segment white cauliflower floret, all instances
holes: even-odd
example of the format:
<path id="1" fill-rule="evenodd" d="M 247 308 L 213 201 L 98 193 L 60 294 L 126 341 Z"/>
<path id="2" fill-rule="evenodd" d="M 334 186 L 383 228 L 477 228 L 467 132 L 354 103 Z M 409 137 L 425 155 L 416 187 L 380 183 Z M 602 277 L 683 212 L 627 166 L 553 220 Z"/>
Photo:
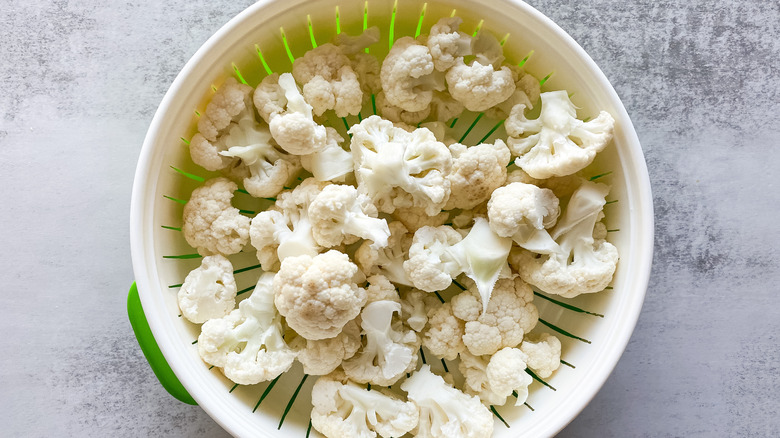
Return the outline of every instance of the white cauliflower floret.
<path id="1" fill-rule="evenodd" d="M 433 59 L 435 69 L 443 72 L 455 65 L 458 61 L 462 61 L 463 57 L 472 53 L 472 39 L 470 35 L 458 30 L 463 21 L 460 17 L 446 17 L 440 19 L 437 23 L 432 26 L 427 39 L 427 45 Z"/>
<path id="2" fill-rule="evenodd" d="M 454 66 L 447 71 L 446 78 L 448 89 L 452 98 L 462 103 L 468 110 L 477 112 L 486 110 L 508 99 L 515 90 L 515 84 L 512 78 L 512 74 L 508 67 L 503 67 L 496 71 L 492 65 L 484 65 L 475 60 L 471 65 L 461 63 Z"/>
<path id="3" fill-rule="evenodd" d="M 529 120 L 525 117 L 525 105 L 521 104 L 515 106 L 505 124 L 506 131 L 509 136 L 508 145 L 513 155 L 518 157 L 514 163 L 534 178 L 543 179 L 555 176 L 563 176 L 575 173 L 592 163 L 597 153 L 603 150 L 612 138 L 614 119 L 609 113 L 602 111 L 595 119 L 585 122 L 576 118 L 576 108 L 569 98 L 565 90 L 541 93 L 541 113 L 537 119 Z"/>
<path id="4" fill-rule="evenodd" d="M 353 172 L 353 158 L 351 152 L 345 150 L 340 146 L 344 140 L 334 128 L 327 127 L 327 143 L 323 149 L 308 155 L 301 156 L 301 164 L 307 171 L 311 172 L 315 179 L 319 181 L 337 181 L 342 182 L 346 180 L 347 175 Z"/>
<path id="5" fill-rule="evenodd" d="M 492 194 L 488 203 L 488 218 L 491 229 L 499 235 L 505 237 L 510 237 L 521 247 L 533 252 L 544 254 L 548 254 L 557 250 L 557 245 L 546 230 L 555 224 L 560 213 L 559 200 L 551 190 L 540 188 L 532 184 L 514 182 L 495 190 Z"/>
<path id="6" fill-rule="evenodd" d="M 451 303 L 447 302 L 439 305 L 434 305 L 429 308 L 427 315 L 428 321 L 427 320 L 428 327 L 424 332 L 422 343 L 431 353 L 438 357 L 449 360 L 453 360 L 458 357 L 459 353 L 465 351 L 465 346 L 462 339 L 465 331 L 464 322 L 454 316 Z"/>
<path id="7" fill-rule="evenodd" d="M 403 267 L 404 260 L 412 241 L 412 237 L 402 223 L 394 221 L 389 224 L 388 228 L 390 233 L 387 246 L 380 248 L 375 248 L 373 244 L 369 241 L 363 242 L 356 252 L 354 257 L 356 262 L 366 276 L 378 274 L 383 275 L 394 283 L 411 286 L 411 281 L 408 277 Z"/>
<path id="8" fill-rule="evenodd" d="M 234 309 L 237 291 L 233 271 L 233 267 L 229 260 L 221 255 L 205 256 L 199 267 L 191 271 L 186 277 L 178 293 L 178 303 L 183 317 L 194 323 L 202 323 L 210 319 L 223 317 Z"/>
<path id="9" fill-rule="evenodd" d="M 515 347 L 521 343 L 525 334 L 535 327 L 538 321 L 538 310 L 532 302 L 533 298 L 533 293 L 531 288 L 519 278 L 509 279 L 498 279 L 493 291 L 492 296 L 485 311 L 481 301 L 480 293 L 472 287 L 454 297 L 451 302 L 454 315 L 465 322 L 465 329 L 463 337 L 464 344 L 471 354 L 478 356 L 492 354 L 502 348 L 509 347 Z"/>
<path id="10" fill-rule="evenodd" d="M 286 103 L 286 110 L 282 112 L 271 113 L 269 117 L 269 125 L 271 133 L 280 147 L 291 154 L 304 155 L 316 152 L 324 148 L 327 144 L 327 132 L 324 126 L 318 125 L 313 119 L 312 106 L 305 101 L 290 73 L 284 73 L 278 77 L 278 85 L 284 92 Z M 268 108 L 269 103 L 261 103 L 264 108 Z M 255 105 L 259 107 L 255 98 Z M 275 109 L 274 103 L 271 107 Z"/>
<path id="11" fill-rule="evenodd" d="M 183 222 L 182 231 L 186 241 L 202 255 L 210 255 L 217 254 L 228 255 L 238 253 L 245 246 L 249 239 L 249 229 L 250 219 L 240 214 L 239 210 L 231 205 L 231 201 L 238 186 L 227 178 L 219 177 L 207 180 L 204 184 L 193 191 L 189 200 L 183 210 Z"/>
<path id="12" fill-rule="evenodd" d="M 487 143 L 469 147 L 456 143 L 449 146 L 453 159 L 451 171 L 447 177 L 450 182 L 451 194 L 444 209 L 471 209 L 488 200 L 492 192 L 503 185 L 506 180 L 507 172 L 506 168 L 511 158 L 509 150 L 502 140 L 498 139 L 492 144 Z"/>
<path id="13" fill-rule="evenodd" d="M 370 116 L 352 127 L 349 132 L 352 136 L 351 145 L 355 166 L 355 175 L 360 193 L 368 195 L 380 212 L 391 213 L 400 207 L 423 207 L 428 215 L 438 214 L 450 195 L 449 184 L 445 177 L 449 173 L 452 159 L 450 152 L 444 144 L 437 141 L 432 132 L 424 128 L 416 129 L 410 133 L 377 116 Z"/>
<path id="14" fill-rule="evenodd" d="M 357 286 L 355 281 L 358 270 L 357 266 L 349 260 L 347 255 L 335 250 L 330 251 L 313 257 L 306 255 L 285 258 L 273 283 L 275 297 L 274 301 L 278 310 L 286 319 L 288 325 L 305 339 L 316 340 L 330 338 L 338 335 L 346 324 L 357 316 L 366 301 L 367 295 L 365 290 Z"/>
<path id="15" fill-rule="evenodd" d="M 256 88 L 253 95 L 253 102 L 257 110 L 259 115 L 263 118 L 266 123 L 270 123 L 272 118 L 285 112 L 288 103 L 285 95 L 285 91 L 279 84 L 279 73 L 274 73 L 264 78 Z"/>
<path id="16" fill-rule="evenodd" d="M 425 226 L 437 227 L 446 223 L 449 217 L 449 212 L 441 211 L 434 215 L 428 215 L 422 207 L 411 207 L 409 208 L 397 208 L 392 214 L 392 218 L 405 226 L 410 233 L 414 233 L 419 229 Z"/>
<path id="17" fill-rule="evenodd" d="M 318 340 L 308 340 L 302 337 L 296 337 L 290 346 L 298 352 L 297 359 L 303 366 L 303 373 L 310 375 L 326 375 L 337 369 L 343 361 L 352 357 L 360 349 L 361 341 L 360 326 L 356 319 L 346 324 L 340 333 L 335 337 Z"/>
<path id="18" fill-rule="evenodd" d="M 210 142 L 215 142 L 218 138 L 230 124 L 242 118 L 247 114 L 252 115 L 252 87 L 237 82 L 235 78 L 229 77 L 217 90 L 198 121 L 198 131 L 204 138 Z"/>
<path id="19" fill-rule="evenodd" d="M 529 368 L 540 378 L 546 378 L 551 376 L 560 366 L 561 348 L 561 341 L 556 337 L 547 333 L 542 333 L 538 335 L 528 335 L 519 347 L 527 356 L 526 362 Z"/>
<path id="20" fill-rule="evenodd" d="M 464 239 L 462 235 L 449 226 L 434 227 L 423 227 L 416 232 L 409 253 L 409 258 L 404 264 L 404 268 L 415 287 L 430 292 L 446 289 L 451 283 L 452 279 L 462 273 L 474 280 L 482 297 L 484 308 L 487 309 L 493 287 L 500 274 L 507 264 L 507 257 L 512 245 L 511 239 L 498 236 L 490 228 L 486 219 L 476 218 L 474 224 Z"/>
<path id="21" fill-rule="evenodd" d="M 387 99 L 384 91 L 380 91 L 376 96 L 375 102 L 378 114 L 379 114 L 385 119 L 397 123 L 399 122 L 414 125 L 421 122 L 427 118 L 432 110 L 430 106 L 418 111 L 407 111 L 390 103 Z"/>
<path id="22" fill-rule="evenodd" d="M 557 250 L 548 255 L 539 256 L 524 250 L 514 250 L 510 255 L 510 264 L 524 280 L 545 292 L 571 298 L 584 293 L 594 293 L 603 290 L 611 281 L 619 258 L 617 249 L 603 238 L 595 239 L 596 223 L 602 217 L 602 211 L 609 188 L 607 185 L 587 181 L 583 181 L 581 186 L 572 194 L 561 219 L 549 234 L 558 244 Z"/>
<path id="23" fill-rule="evenodd" d="M 274 273 L 263 273 L 250 297 L 239 303 L 239 307 L 224 317 L 206 321 L 201 328 L 201 333 L 198 339 L 198 352 L 205 362 L 221 368 L 226 377 L 238 384 L 249 385 L 273 379 L 290 369 L 297 354 L 284 342 L 280 316 L 274 307 L 272 286 Z"/>
<path id="24" fill-rule="evenodd" d="M 241 159 L 242 164 L 248 169 L 250 175 L 243 179 L 244 188 L 250 195 L 261 198 L 276 196 L 288 184 L 297 176 L 301 169 L 300 159 L 296 156 L 285 153 L 277 149 L 272 142 L 272 137 L 268 128 L 257 123 L 253 118 L 243 118 L 231 126 L 227 134 L 223 136 L 224 144 L 228 149 L 219 153 L 223 156 Z"/>
<path id="25" fill-rule="evenodd" d="M 423 365 L 420 370 L 416 371 L 401 385 L 401 389 L 408 393 L 408 399 L 416 404 L 420 410 L 419 426 L 413 431 L 414 436 L 422 438 L 487 438 L 492 435 L 494 422 L 491 412 L 481 403 L 479 398 L 475 396 L 470 396 L 449 385 L 439 376 L 432 373 L 429 365 Z"/>
<path id="26" fill-rule="evenodd" d="M 490 118 L 503 120 L 508 118 L 512 110 L 512 108 L 519 104 L 524 104 L 529 109 L 533 109 L 538 102 L 541 91 L 540 81 L 535 77 L 516 65 L 506 65 L 512 72 L 516 87 L 515 90 L 508 99 L 489 109 L 485 110 L 485 116 Z"/>
<path id="27" fill-rule="evenodd" d="M 360 111 L 362 104 L 362 92 L 357 75 L 353 69 L 350 60 L 344 53 L 340 47 L 330 43 L 326 43 L 306 52 L 303 56 L 296 59 L 293 64 L 292 74 L 296 81 L 302 85 L 304 98 L 312 107 L 315 114 L 319 116 L 328 110 L 334 110 L 338 117 L 345 117 L 349 115 L 355 115 Z"/>
<path id="28" fill-rule="evenodd" d="M 401 297 L 401 302 L 402 317 L 405 323 L 415 331 L 419 333 L 423 331 L 428 320 L 427 313 L 427 307 L 425 302 L 428 295 L 426 292 L 416 289 L 406 290 Z"/>
<path id="29" fill-rule="evenodd" d="M 526 372 L 526 356 L 520 349 L 507 347 L 500 350 L 491 356 L 474 356 L 468 353 L 462 353 L 459 368 L 465 379 L 464 391 L 468 394 L 477 395 L 486 405 L 504 405 L 508 396 L 516 391 L 517 397 L 516 406 L 522 405 L 526 401 L 528 394 L 528 387 L 533 381 L 532 377 Z"/>
<path id="30" fill-rule="evenodd" d="M 278 197 L 274 206 L 267 210 L 259 213 L 252 219 L 249 231 L 252 245 L 257 249 L 256 255 L 263 269 L 270 271 L 278 270 L 279 262 L 287 257 L 302 255 L 316 256 L 322 248 L 315 241 L 312 232 L 312 225 L 309 218 L 308 209 L 311 203 L 327 183 L 317 181 L 313 178 L 307 178 L 294 189 L 282 192 Z"/>
<path id="31" fill-rule="evenodd" d="M 361 312 L 361 328 L 366 343 L 357 354 L 342 363 L 342 367 L 347 376 L 352 380 L 359 383 L 370 383 L 375 385 L 386 386 L 394 384 L 406 373 L 414 369 L 417 363 L 417 352 L 420 345 L 418 336 L 415 332 L 404 327 L 400 318 L 401 306 L 398 300 L 398 295 L 393 288 L 395 300 L 382 300 L 369 302 Z M 394 317 L 395 312 L 400 315 Z"/>
<path id="32" fill-rule="evenodd" d="M 471 209 L 465 210 L 457 210 L 452 212 L 452 217 L 450 221 L 456 230 L 461 230 L 469 228 L 473 223 L 476 218 L 480 217 L 487 220 L 488 217 L 487 212 L 487 201 Z"/>
<path id="33" fill-rule="evenodd" d="M 309 217 L 312 223 L 312 233 L 316 242 L 325 247 L 331 247 L 343 244 L 351 244 L 360 239 L 370 240 L 372 248 L 377 249 L 387 247 L 390 233 L 386 220 L 377 218 L 378 211 L 367 195 L 358 192 L 352 185 L 327 185 L 316 197 L 309 206 L 308 211 Z"/>
<path id="34" fill-rule="evenodd" d="M 422 111 L 430 105 L 433 90 L 441 91 L 445 89 L 443 78 L 434 71 L 434 62 L 428 47 L 419 43 L 413 37 L 403 37 L 395 41 L 392 48 L 383 61 L 380 73 L 381 86 L 389 103 L 406 111 L 413 112 Z"/>
<path id="35" fill-rule="evenodd" d="M 332 43 L 337 46 L 346 56 L 353 56 L 360 53 L 364 53 L 364 50 L 379 41 L 380 37 L 380 29 L 376 26 L 372 26 L 371 28 L 365 29 L 360 35 L 349 35 L 345 33 L 340 33 L 334 36 Z"/>
<path id="36" fill-rule="evenodd" d="M 312 388 L 312 404 L 311 421 L 314 428 L 328 438 L 373 438 L 379 435 L 385 438 L 404 436 L 418 424 L 419 413 L 414 403 L 398 399 L 388 391 L 376 388 L 369 390 L 361 387 L 345 378 L 343 374 L 338 372 L 319 378 Z"/>

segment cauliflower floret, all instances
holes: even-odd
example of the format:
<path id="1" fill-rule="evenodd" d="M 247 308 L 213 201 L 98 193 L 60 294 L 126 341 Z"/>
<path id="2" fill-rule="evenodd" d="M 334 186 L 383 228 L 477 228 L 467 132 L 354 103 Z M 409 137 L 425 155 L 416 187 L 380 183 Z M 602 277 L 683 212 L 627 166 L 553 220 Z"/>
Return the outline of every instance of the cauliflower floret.
<path id="1" fill-rule="evenodd" d="M 540 81 L 535 77 L 527 73 L 517 65 L 506 65 L 512 72 L 515 83 L 515 90 L 508 99 L 491 108 L 485 110 L 485 116 L 490 118 L 503 120 L 508 118 L 513 107 L 519 104 L 524 104 L 528 109 L 533 109 L 538 102 L 541 91 Z"/>
<path id="2" fill-rule="evenodd" d="M 352 127 L 349 132 L 352 136 L 351 145 L 355 166 L 355 174 L 359 191 L 369 196 L 380 212 L 391 213 L 398 207 L 423 207 L 428 215 L 438 214 L 450 195 L 448 182 L 446 176 L 450 170 L 452 159 L 450 152 L 445 145 L 437 141 L 432 132 L 424 128 L 417 129 L 410 133 L 377 116 L 370 116 Z"/>
<path id="3" fill-rule="evenodd" d="M 437 121 L 443 122 L 447 122 L 462 113 L 464 109 L 464 105 L 460 102 L 452 98 L 452 97 L 449 93 L 445 92 L 434 91 L 430 108 L 430 118 Z"/>
<path id="4" fill-rule="evenodd" d="M 238 253 L 245 246 L 249 239 L 249 229 L 250 219 L 240 214 L 239 210 L 231 205 L 231 200 L 238 187 L 235 183 L 223 177 L 217 177 L 209 180 L 192 192 L 190 199 L 184 207 L 182 231 L 186 241 L 202 255 L 210 255 L 217 254 L 228 255 Z"/>
<path id="5" fill-rule="evenodd" d="M 390 223 L 388 227 L 390 234 L 387 245 L 383 248 L 374 248 L 372 243 L 368 241 L 363 242 L 356 252 L 354 257 L 356 262 L 366 276 L 378 274 L 383 275 L 393 282 L 399 284 L 411 286 L 411 282 L 403 268 L 403 264 L 404 260 L 412 241 L 412 237 L 402 223 L 395 221 Z"/>
<path id="6" fill-rule="evenodd" d="M 529 368 L 535 372 L 538 377 L 543 378 L 549 377 L 560 367 L 561 347 L 561 341 L 556 337 L 547 333 L 542 333 L 538 335 L 528 335 L 519 347 L 527 356 L 526 362 Z"/>
<path id="7" fill-rule="evenodd" d="M 397 208 L 392 214 L 393 219 L 403 224 L 409 232 L 413 233 L 425 226 L 437 227 L 446 223 L 449 217 L 449 212 L 441 211 L 434 215 L 428 215 L 422 207 L 411 207 L 409 208 Z"/>
<path id="8" fill-rule="evenodd" d="M 419 43 L 413 37 L 403 37 L 395 41 L 392 48 L 383 61 L 380 73 L 381 86 L 389 103 L 406 111 L 413 112 L 421 111 L 430 106 L 433 90 L 441 91 L 445 89 L 445 85 L 440 73 L 434 72 L 434 62 L 428 47 Z"/>
<path id="9" fill-rule="evenodd" d="M 508 396 L 516 391 L 517 397 L 516 406 L 522 405 L 526 400 L 528 393 L 528 387 L 533 381 L 532 377 L 526 372 L 526 356 L 520 349 L 507 347 L 500 350 L 491 356 L 474 356 L 468 353 L 462 353 L 459 368 L 465 379 L 464 391 L 468 394 L 478 396 L 486 405 L 504 405 Z"/>
<path id="10" fill-rule="evenodd" d="M 368 196 L 358 192 L 354 187 L 347 185 L 334 185 L 325 186 L 309 206 L 308 211 L 309 217 L 312 223 L 312 233 L 316 242 L 325 247 L 332 247 L 337 245 L 354 243 L 359 239 L 371 240 L 371 248 L 377 249 L 387 247 L 390 233 L 386 220 L 377 218 L 378 211 Z"/>
<path id="11" fill-rule="evenodd" d="M 510 264 L 524 280 L 545 292 L 571 298 L 584 293 L 594 293 L 603 290 L 611 281 L 619 258 L 617 250 L 613 245 L 602 239 L 593 239 L 597 221 L 602 217 L 602 211 L 609 188 L 607 185 L 587 181 L 583 181 L 581 186 L 572 194 L 561 219 L 549 234 L 558 244 L 557 250 L 548 255 L 539 256 L 524 250 L 513 250 L 509 258 Z"/>
<path id="12" fill-rule="evenodd" d="M 431 111 L 431 106 L 418 111 L 407 111 L 390 103 L 387 99 L 384 91 L 380 91 L 376 96 L 375 103 L 377 108 L 377 112 L 385 119 L 397 123 L 399 122 L 414 125 L 423 121 L 428 117 Z"/>
<path id="13" fill-rule="evenodd" d="M 305 101 L 298 88 L 293 77 L 290 73 L 284 73 L 278 77 L 277 85 L 284 93 L 286 104 L 286 111 L 278 112 L 280 100 L 258 102 L 257 94 L 255 98 L 255 105 L 262 114 L 268 113 L 270 131 L 273 137 L 282 149 L 292 154 L 303 155 L 314 153 L 324 148 L 328 143 L 326 127 L 317 124 L 313 119 L 312 106 Z M 272 81 L 269 81 L 268 88 L 273 88 Z M 274 96 L 274 94 L 267 92 L 265 96 Z"/>
<path id="14" fill-rule="evenodd" d="M 314 112 L 318 117 L 328 110 L 333 109 L 338 117 L 345 117 L 349 115 L 355 115 L 360 111 L 362 104 L 362 92 L 357 75 L 353 69 L 350 60 L 344 53 L 340 47 L 330 43 L 326 43 L 306 52 L 302 57 L 296 59 L 293 64 L 292 74 L 296 81 L 302 85 L 304 99 L 311 105 Z"/>
<path id="15" fill-rule="evenodd" d="M 369 391 L 346 379 L 342 373 L 338 372 L 319 378 L 312 388 L 312 404 L 311 421 L 314 428 L 328 438 L 372 438 L 378 435 L 386 438 L 403 436 L 414 428 L 418 423 L 419 413 L 414 403 L 398 399 L 389 392 L 378 388 L 373 388 Z"/>
<path id="16" fill-rule="evenodd" d="M 270 123 L 272 118 L 285 112 L 288 103 L 285 95 L 285 91 L 279 84 L 279 73 L 274 73 L 264 78 L 254 91 L 253 98 L 254 105 L 257 110 L 259 115 L 263 118 L 266 123 Z"/>
<path id="17" fill-rule="evenodd" d="M 438 357 L 449 360 L 453 360 L 457 358 L 459 353 L 465 351 L 465 346 L 462 339 L 465 331 L 464 322 L 454 316 L 451 302 L 430 306 L 427 314 L 428 322 L 427 320 L 428 327 L 424 332 L 422 343 L 431 353 Z"/>
<path id="18" fill-rule="evenodd" d="M 450 221 L 456 230 L 463 230 L 471 227 L 476 218 L 488 219 L 487 210 L 487 201 L 471 209 L 465 210 L 456 210 L 450 213 L 453 215 Z"/>
<path id="19" fill-rule="evenodd" d="M 460 63 L 450 68 L 446 74 L 446 80 L 451 97 L 462 103 L 468 110 L 477 112 L 486 110 L 508 99 L 515 90 L 515 84 L 512 78 L 512 74 L 508 67 L 503 67 L 496 71 L 492 65 L 484 65 L 475 60 L 471 65 Z"/>
<path id="20" fill-rule="evenodd" d="M 345 359 L 349 359 L 359 350 L 361 343 L 360 326 L 356 319 L 346 324 L 342 330 L 336 337 L 318 340 L 308 340 L 302 337 L 298 337 L 291 343 L 291 347 L 298 351 L 297 359 L 303 366 L 304 373 L 310 375 L 326 375 L 338 368 Z"/>
<path id="21" fill-rule="evenodd" d="M 401 302 L 402 318 L 407 325 L 415 331 L 419 333 L 423 331 L 428 320 L 427 313 L 426 298 L 429 295 L 425 292 L 417 289 L 412 289 L 407 291 L 402 295 Z"/>
<path id="22" fill-rule="evenodd" d="M 564 176 L 577 172 L 592 163 L 597 153 L 603 150 L 612 138 L 614 119 L 609 113 L 602 111 L 595 119 L 585 122 L 576 118 L 576 108 L 569 98 L 565 90 L 541 93 L 541 113 L 536 120 L 528 120 L 525 116 L 525 105 L 521 104 L 515 106 L 505 124 L 506 131 L 509 136 L 508 145 L 513 155 L 518 157 L 514 163 L 534 178 L 543 179 L 555 176 Z"/>
<path id="23" fill-rule="evenodd" d="M 327 183 L 317 181 L 313 178 L 308 178 L 294 189 L 282 192 L 278 197 L 274 206 L 267 210 L 259 213 L 252 219 L 249 231 L 252 245 L 257 249 L 256 255 L 263 269 L 270 271 L 278 270 L 279 262 L 287 257 L 302 255 L 314 256 L 320 253 L 321 248 L 314 239 L 312 232 L 312 225 L 309 218 L 308 207 Z"/>
<path id="24" fill-rule="evenodd" d="M 215 142 L 218 138 L 230 124 L 242 118 L 247 114 L 253 115 L 252 106 L 252 87 L 237 82 L 235 78 L 229 77 L 225 81 L 217 90 L 198 121 L 198 131 L 204 138 L 210 142 Z"/>
<path id="25" fill-rule="evenodd" d="M 340 146 L 344 140 L 334 128 L 327 127 L 327 144 L 323 149 L 311 154 L 302 156 L 301 161 L 302 166 L 313 175 L 316 180 L 321 181 L 335 181 L 344 182 L 348 174 L 352 173 L 354 165 L 351 152 L 345 150 Z"/>
<path id="26" fill-rule="evenodd" d="M 357 383 L 369 383 L 382 386 L 388 386 L 394 384 L 406 373 L 414 369 L 417 363 L 417 352 L 420 345 L 419 338 L 415 332 L 404 327 L 400 318 L 401 308 L 397 293 L 393 287 L 394 300 L 382 300 L 369 302 L 361 312 L 361 325 L 365 340 L 365 344 L 357 354 L 342 363 L 342 367 L 349 378 Z M 400 315 L 394 317 L 395 312 Z"/>
<path id="27" fill-rule="evenodd" d="M 205 256 L 199 267 L 191 271 L 186 277 L 178 293 L 178 303 L 183 317 L 194 323 L 202 323 L 210 319 L 223 317 L 234 309 L 237 291 L 233 271 L 233 267 L 229 260 L 221 255 Z"/>
<path id="28" fill-rule="evenodd" d="M 498 236 L 490 228 L 486 219 L 476 218 L 474 224 L 464 239 L 462 235 L 449 226 L 434 227 L 423 227 L 416 232 L 409 253 L 409 258 L 404 264 L 404 268 L 415 287 L 430 292 L 442 290 L 449 286 L 453 278 L 462 273 L 474 280 L 482 298 L 484 308 L 487 309 L 493 287 L 500 274 L 507 264 L 507 257 L 512 245 L 511 239 Z"/>
<path id="29" fill-rule="evenodd" d="M 511 158 L 509 150 L 502 140 L 498 139 L 492 144 L 487 143 L 469 147 L 456 143 L 449 146 L 453 159 L 451 171 L 447 177 L 450 182 L 451 194 L 444 209 L 449 210 L 457 208 L 469 210 L 489 199 L 491 193 L 505 183 L 507 174 L 506 168 Z"/>
<path id="30" fill-rule="evenodd" d="M 509 279 L 501 279 L 497 281 L 486 310 L 482 304 L 480 293 L 472 286 L 451 299 L 454 316 L 466 322 L 463 338 L 464 344 L 471 354 L 478 356 L 490 355 L 502 348 L 509 347 L 515 347 L 521 343 L 525 334 L 535 327 L 538 321 L 538 310 L 532 302 L 533 298 L 533 292 L 529 285 L 524 282 L 519 278 Z"/>
<path id="31" fill-rule="evenodd" d="M 491 412 L 481 403 L 479 398 L 475 396 L 470 396 L 449 385 L 439 376 L 432 373 L 429 365 L 424 365 L 401 385 L 402 390 L 407 391 L 409 400 L 414 402 L 420 410 L 419 426 L 413 431 L 414 436 L 422 438 L 452 438 L 456 437 L 471 438 L 487 438 L 492 435 L 494 422 Z"/>
<path id="32" fill-rule="evenodd" d="M 226 377 L 238 384 L 249 385 L 273 379 L 288 370 L 294 361 L 296 354 L 284 341 L 280 316 L 274 307 L 272 286 L 274 273 L 263 273 L 250 297 L 239 303 L 239 307 L 224 317 L 206 321 L 202 326 L 198 341 L 198 352 L 205 362 L 221 368 Z"/>
<path id="33" fill-rule="evenodd" d="M 556 222 L 560 212 L 559 200 L 551 190 L 540 188 L 534 185 L 515 182 L 499 188 L 493 192 L 488 203 L 488 216 L 491 229 L 497 234 L 503 237 L 510 237 L 521 247 L 540 254 L 549 254 L 556 251 L 558 245 L 552 239 L 546 229 L 551 228 Z"/>
<path id="34" fill-rule="evenodd" d="M 346 324 L 357 316 L 367 299 L 366 291 L 358 287 L 355 281 L 358 270 L 357 266 L 349 260 L 347 255 L 335 250 L 330 251 L 313 257 L 306 255 L 285 258 L 273 283 L 276 307 L 285 318 L 288 325 L 305 339 L 316 340 L 330 338 L 338 335 Z"/>
<path id="35" fill-rule="evenodd" d="M 446 17 L 440 19 L 437 23 L 432 26 L 427 41 L 427 45 L 433 59 L 435 69 L 443 72 L 455 65 L 458 61 L 462 61 L 463 57 L 472 53 L 472 39 L 470 35 L 458 30 L 463 21 L 460 17 Z"/>
<path id="36" fill-rule="evenodd" d="M 228 133 L 223 136 L 224 144 L 228 149 L 219 153 L 223 156 L 240 159 L 242 164 L 248 168 L 249 176 L 243 178 L 243 183 L 247 192 L 253 196 L 261 198 L 276 196 L 288 184 L 297 176 L 301 169 L 300 159 L 296 156 L 285 153 L 277 149 L 272 142 L 272 138 L 268 128 L 257 123 L 253 118 L 243 118 L 231 126 Z"/>

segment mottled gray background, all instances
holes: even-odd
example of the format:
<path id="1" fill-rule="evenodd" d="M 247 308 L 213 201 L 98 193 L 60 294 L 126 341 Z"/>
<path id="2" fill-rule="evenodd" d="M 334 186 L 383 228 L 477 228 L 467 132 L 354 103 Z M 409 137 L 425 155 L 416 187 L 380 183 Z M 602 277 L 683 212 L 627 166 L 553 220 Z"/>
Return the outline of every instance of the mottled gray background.
<path id="1" fill-rule="evenodd" d="M 615 86 L 635 124 L 646 155 L 653 187 L 657 228 L 654 266 L 646 303 L 633 338 L 613 375 L 586 410 L 560 435 L 568 437 L 685 436 L 778 436 L 780 432 L 780 269 L 778 217 L 780 209 L 778 130 L 780 126 L 780 3 L 773 1 L 533 0 L 533 4 L 571 34 L 597 62 Z M 0 416 L 3 436 L 221 436 L 225 434 L 201 409 L 176 402 L 166 394 L 144 362 L 125 315 L 126 290 L 132 281 L 128 231 L 129 199 L 138 150 L 156 107 L 179 69 L 209 36 L 250 2 L 246 1 L 156 1 L 36 0 L 21 3 L 2 0 L 0 18 L 0 179 L 3 197 L 0 219 L 0 288 Z"/>

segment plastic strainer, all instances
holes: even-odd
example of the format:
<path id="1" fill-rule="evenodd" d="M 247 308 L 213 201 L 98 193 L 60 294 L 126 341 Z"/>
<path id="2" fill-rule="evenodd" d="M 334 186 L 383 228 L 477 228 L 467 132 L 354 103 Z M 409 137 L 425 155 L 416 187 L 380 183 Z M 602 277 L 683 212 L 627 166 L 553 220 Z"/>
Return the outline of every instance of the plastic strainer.
<path id="1" fill-rule="evenodd" d="M 131 244 L 133 265 L 138 288 L 132 287 L 128 302 L 129 317 L 143 350 L 163 386 L 181 401 L 199 405 L 225 429 L 235 436 L 313 436 L 317 433 L 309 428 L 310 391 L 315 378 L 305 378 L 298 364 L 275 381 L 249 386 L 236 386 L 199 359 L 195 342 L 200 328 L 180 318 L 175 295 L 186 274 L 199 264 L 199 256 L 186 243 L 180 231 L 183 204 L 204 178 L 215 176 L 191 163 L 186 141 L 195 133 L 197 118 L 217 86 L 230 76 L 254 86 L 268 73 L 290 71 L 292 60 L 341 31 L 354 35 L 371 26 L 379 26 L 383 39 L 369 49 L 382 60 L 394 38 L 426 32 L 439 18 L 455 13 L 464 19 L 463 31 L 489 30 L 502 41 L 508 62 L 519 64 L 543 81 L 543 90 L 568 89 L 581 117 L 592 116 L 605 109 L 617 119 L 614 141 L 587 170 L 589 175 L 612 186 L 606 213 L 610 241 L 619 249 L 621 257 L 611 290 L 567 300 L 538 294 L 536 301 L 541 317 L 538 329 L 556 334 L 563 342 L 562 366 L 548 381 L 534 381 L 526 405 L 497 407 L 494 437 L 552 436 L 570 422 L 598 391 L 621 356 L 637 320 L 647 286 L 652 256 L 653 224 L 649 178 L 639 142 L 628 115 L 611 85 L 589 56 L 566 33 L 538 11 L 520 1 L 460 0 L 419 2 L 383 0 L 356 1 L 340 0 L 267 0 L 256 3 L 231 20 L 199 49 L 172 84 L 152 121 L 141 152 L 134 183 L 131 210 Z M 469 146 L 504 134 L 501 124 L 478 113 L 465 113 L 451 123 L 457 138 Z M 239 289 L 247 296 L 261 271 L 251 250 L 231 257 Z M 237 193 L 233 203 L 249 215 L 268 206 L 269 202 L 255 200 L 243 193 Z M 358 117 L 334 118 L 328 122 L 345 136 L 346 127 L 359 121 Z M 449 364 L 428 360 L 435 372 Z M 360 116 L 373 114 L 373 106 L 366 106 Z"/>

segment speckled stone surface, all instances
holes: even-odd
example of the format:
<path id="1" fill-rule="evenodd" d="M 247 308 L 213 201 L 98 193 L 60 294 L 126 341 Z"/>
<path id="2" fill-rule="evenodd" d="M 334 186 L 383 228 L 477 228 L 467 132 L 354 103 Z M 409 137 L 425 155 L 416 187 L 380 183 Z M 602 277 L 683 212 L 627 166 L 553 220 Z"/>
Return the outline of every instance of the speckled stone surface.
<path id="1" fill-rule="evenodd" d="M 533 0 L 532 4 L 559 24 L 581 44 L 611 80 L 633 120 L 647 158 L 654 195 L 657 228 L 654 265 L 647 300 L 630 344 L 610 379 L 588 407 L 561 435 L 566 437 L 713 436 L 767 437 L 780 434 L 780 256 L 779 251 L 780 177 L 780 3 L 773 1 Z M 144 361 L 125 315 L 126 290 L 132 281 L 128 231 L 129 199 L 139 148 L 156 107 L 179 69 L 208 37 L 249 2 L 45 0 L 5 2 L 0 17 L 0 173 L 3 207 L 0 217 L 0 288 L 0 407 L 3 436 L 48 437 L 60 436 L 185 437 L 227 435 L 199 408 L 178 403 L 165 393 Z"/>

